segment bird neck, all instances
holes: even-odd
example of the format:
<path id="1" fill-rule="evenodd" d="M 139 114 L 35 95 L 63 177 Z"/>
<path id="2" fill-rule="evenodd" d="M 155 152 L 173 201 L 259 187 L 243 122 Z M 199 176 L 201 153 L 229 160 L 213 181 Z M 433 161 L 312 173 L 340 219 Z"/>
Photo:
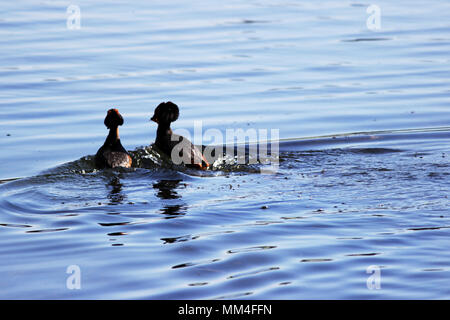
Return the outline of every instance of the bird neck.
<path id="1" fill-rule="evenodd" d="M 111 127 L 108 135 L 106 139 L 105 143 L 114 143 L 119 140 L 120 140 L 119 134 L 119 130 L 118 126 L 114 126 L 116 127 Z"/>
<path id="2" fill-rule="evenodd" d="M 159 137 L 170 135 L 172 134 L 172 131 L 170 127 L 170 123 L 159 123 L 158 125 L 157 132 L 157 136 L 161 136 Z"/>

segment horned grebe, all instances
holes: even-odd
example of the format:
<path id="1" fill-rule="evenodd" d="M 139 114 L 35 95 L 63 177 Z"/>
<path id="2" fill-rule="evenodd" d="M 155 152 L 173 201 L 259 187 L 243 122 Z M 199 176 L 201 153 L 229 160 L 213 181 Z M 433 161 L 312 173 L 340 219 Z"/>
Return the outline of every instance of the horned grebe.
<path id="1" fill-rule="evenodd" d="M 109 133 L 102 147 L 98 151 L 95 157 L 95 162 L 97 167 L 101 168 L 108 167 L 113 168 L 120 167 L 124 167 L 128 168 L 131 167 L 132 159 L 128 153 L 122 145 L 119 136 L 119 131 L 118 127 L 124 123 L 123 117 L 122 117 L 117 109 L 109 109 L 104 121 L 105 126 L 109 129 Z"/>
<path id="2" fill-rule="evenodd" d="M 175 152 L 178 151 L 183 160 L 182 162 L 187 166 L 205 170 L 210 166 L 206 159 L 204 157 L 200 149 L 195 146 L 186 138 L 182 136 L 174 134 L 170 128 L 170 124 L 178 119 L 179 113 L 179 109 L 177 105 L 169 101 L 160 103 L 155 109 L 153 117 L 150 119 L 158 124 L 156 140 L 155 143 L 158 148 L 171 158 L 172 154 L 172 150 L 177 147 Z M 188 154 L 184 153 L 186 150 Z"/>

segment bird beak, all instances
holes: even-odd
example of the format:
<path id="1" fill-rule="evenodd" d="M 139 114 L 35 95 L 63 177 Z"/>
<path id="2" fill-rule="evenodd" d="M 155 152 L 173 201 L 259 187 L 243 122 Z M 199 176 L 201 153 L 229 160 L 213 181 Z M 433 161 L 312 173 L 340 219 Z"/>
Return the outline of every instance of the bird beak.
<path id="1" fill-rule="evenodd" d="M 158 123 L 158 120 L 154 115 L 150 120 L 156 122 L 154 123 Z"/>

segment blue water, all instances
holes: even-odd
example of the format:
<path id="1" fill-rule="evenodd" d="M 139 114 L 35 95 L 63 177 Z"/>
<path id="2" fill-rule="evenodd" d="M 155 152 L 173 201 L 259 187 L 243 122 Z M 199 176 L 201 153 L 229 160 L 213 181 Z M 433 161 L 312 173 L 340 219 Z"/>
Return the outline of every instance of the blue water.
<path id="1" fill-rule="evenodd" d="M 255 1 L 155 1 L 140 3 L 96 1 L 21 1 L 0 3 L 0 275 L 0 299 L 450 299 L 450 199 L 449 141 L 450 135 L 450 3 L 442 1 L 378 1 L 381 22 L 379 30 L 367 29 L 368 4 L 355 1 Z M 181 114 L 172 127 L 189 131 L 196 140 L 211 128 L 226 136 L 226 130 L 279 130 L 279 168 L 270 174 L 260 174 L 265 164 L 237 164 L 232 156 L 206 172 L 170 165 L 152 147 L 157 127 L 149 120 L 157 103 L 170 100 L 179 105 Z M 108 135 L 102 121 L 110 107 L 118 108 L 126 121 L 119 131 L 123 145 L 132 154 L 135 165 L 132 169 L 96 170 L 91 159 Z M 80 8 L 80 29 L 67 28 L 68 8 L 72 3 Z M 80 287 L 71 289 L 67 282 L 74 274 L 67 273 L 68 266 L 78 266 Z M 379 289 L 369 286 L 373 268 L 379 271 Z M 195 133 L 196 121 L 201 121 L 203 131 Z"/>

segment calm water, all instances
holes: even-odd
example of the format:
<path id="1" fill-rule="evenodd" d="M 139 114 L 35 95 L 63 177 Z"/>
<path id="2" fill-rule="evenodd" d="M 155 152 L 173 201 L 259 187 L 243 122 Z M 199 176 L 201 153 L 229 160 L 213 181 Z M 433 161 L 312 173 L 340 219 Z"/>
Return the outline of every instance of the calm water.
<path id="1" fill-rule="evenodd" d="M 450 2 L 438 1 L 379 1 L 381 29 L 370 31 L 366 25 L 368 4 L 355 1 L 308 2 L 259 0 L 244 1 L 153 1 L 143 4 L 77 1 L 81 14 L 80 30 L 67 28 L 69 1 L 24 1 L 0 3 L 0 273 L 0 299 L 30 298 L 102 299 L 450 299 L 450 169 Z M 271 175 L 258 173 L 266 165 L 254 164 L 220 163 L 212 170 L 201 172 L 171 166 L 148 146 L 155 140 L 156 125 L 148 121 L 156 104 L 170 99 L 181 107 L 181 117 L 172 127 L 189 130 L 195 138 L 210 128 L 225 134 L 227 129 L 279 129 L 279 169 Z M 117 107 L 126 119 L 121 129 L 122 144 L 132 153 L 136 166 L 131 169 L 95 171 L 92 158 L 108 134 L 102 120 L 110 107 Z M 81 272 L 81 289 L 69 289 L 67 267 L 76 265 Z M 379 271 L 380 289 L 368 289 L 369 266 Z M 195 120 L 202 120 L 202 133 L 194 132 Z"/>

